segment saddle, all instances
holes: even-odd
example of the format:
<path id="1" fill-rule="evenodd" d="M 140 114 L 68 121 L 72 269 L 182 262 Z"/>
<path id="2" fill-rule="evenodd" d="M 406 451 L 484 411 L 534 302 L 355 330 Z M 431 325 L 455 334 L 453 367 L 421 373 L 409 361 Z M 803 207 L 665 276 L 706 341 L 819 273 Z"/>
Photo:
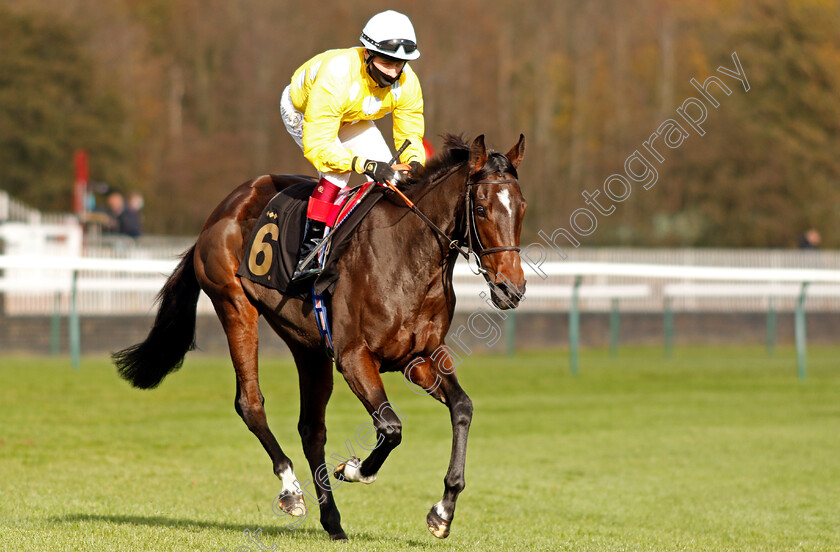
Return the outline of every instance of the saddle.
<path id="1" fill-rule="evenodd" d="M 352 190 L 343 203 L 330 234 L 334 234 L 325 249 L 322 272 L 314 279 L 291 281 L 296 267 L 298 254 L 304 233 L 308 200 L 317 183 L 313 180 L 306 180 L 292 185 L 276 194 L 267 204 L 254 227 L 236 275 L 293 297 L 304 300 L 311 300 L 313 296 L 321 296 L 332 293 L 338 280 L 337 261 L 346 248 L 353 231 L 374 206 L 384 195 L 385 189 L 368 182 Z"/>

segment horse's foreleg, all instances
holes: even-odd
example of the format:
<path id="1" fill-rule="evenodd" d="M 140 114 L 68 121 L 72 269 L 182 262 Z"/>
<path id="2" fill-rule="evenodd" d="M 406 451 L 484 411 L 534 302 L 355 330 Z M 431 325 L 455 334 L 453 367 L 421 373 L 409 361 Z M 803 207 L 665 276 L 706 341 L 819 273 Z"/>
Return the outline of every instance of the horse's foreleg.
<path id="1" fill-rule="evenodd" d="M 314 350 L 290 345 L 298 368 L 300 387 L 300 418 L 298 427 L 305 455 L 311 469 L 321 513 L 321 524 L 333 540 L 347 540 L 340 523 L 340 514 L 335 503 L 326 468 L 325 451 L 326 435 L 325 410 L 333 388 L 332 362 L 323 350 Z"/>
<path id="2" fill-rule="evenodd" d="M 444 480 L 445 486 L 443 498 L 431 508 L 427 516 L 427 526 L 434 536 L 444 539 L 449 534 L 458 496 L 465 487 L 465 465 L 467 440 L 473 412 L 472 402 L 460 385 L 454 373 L 445 373 L 437 369 L 430 359 L 422 358 L 411 363 L 405 373 L 405 377 L 435 398 L 449 407 L 453 432 L 452 448 L 448 470 Z M 453 366 L 451 359 L 440 366 Z"/>
<path id="3" fill-rule="evenodd" d="M 339 364 L 339 368 L 351 389 L 364 405 L 373 420 L 376 436 L 376 442 L 367 458 L 360 463 L 355 458 L 339 465 L 334 474 L 336 478 L 346 481 L 372 483 L 382 465 L 392 450 L 401 443 L 402 425 L 398 409 L 389 403 L 379 372 L 379 363 L 365 346 L 361 346 L 356 349 L 343 352 Z"/>
<path id="4" fill-rule="evenodd" d="M 243 295 L 238 301 L 213 302 L 227 336 L 232 361 L 235 369 L 237 386 L 236 390 L 235 409 L 251 432 L 255 434 L 271 459 L 275 475 L 282 480 L 282 491 L 279 495 L 279 505 L 285 513 L 295 516 L 305 516 L 306 510 L 300 486 L 294 473 L 291 460 L 282 450 L 268 426 L 264 406 L 264 398 L 259 387 L 258 374 L 258 312 Z"/>

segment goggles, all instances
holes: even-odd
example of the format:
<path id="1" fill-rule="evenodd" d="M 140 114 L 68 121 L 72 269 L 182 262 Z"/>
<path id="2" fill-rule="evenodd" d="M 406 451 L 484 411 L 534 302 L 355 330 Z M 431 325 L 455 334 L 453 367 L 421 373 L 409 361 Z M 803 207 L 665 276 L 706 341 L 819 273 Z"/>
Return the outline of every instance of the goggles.
<path id="1" fill-rule="evenodd" d="M 377 48 L 384 51 L 396 53 L 398 49 L 402 46 L 406 54 L 408 54 L 413 52 L 418 48 L 415 42 L 405 39 L 391 39 L 380 42 L 374 40 L 362 33 L 362 38 L 363 38 L 372 44 Z"/>

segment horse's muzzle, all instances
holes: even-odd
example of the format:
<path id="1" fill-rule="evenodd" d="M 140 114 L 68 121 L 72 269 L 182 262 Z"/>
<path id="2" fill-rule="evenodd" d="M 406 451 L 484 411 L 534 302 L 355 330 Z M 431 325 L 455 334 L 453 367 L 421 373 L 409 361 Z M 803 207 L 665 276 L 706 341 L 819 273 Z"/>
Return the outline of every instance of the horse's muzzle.
<path id="1" fill-rule="evenodd" d="M 525 291 L 525 287 L 524 282 L 521 288 L 514 287 L 505 281 L 491 284 L 491 297 L 494 304 L 501 310 L 507 310 L 516 308 L 524 297 Z"/>

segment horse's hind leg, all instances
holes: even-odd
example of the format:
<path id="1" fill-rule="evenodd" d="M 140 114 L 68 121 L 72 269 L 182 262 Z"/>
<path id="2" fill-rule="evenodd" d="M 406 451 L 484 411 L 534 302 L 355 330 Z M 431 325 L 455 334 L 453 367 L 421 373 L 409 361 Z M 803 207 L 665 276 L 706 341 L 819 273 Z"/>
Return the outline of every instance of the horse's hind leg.
<path id="1" fill-rule="evenodd" d="M 235 408 L 251 432 L 255 434 L 271 458 L 274 472 L 282 481 L 282 491 L 279 495 L 279 504 L 285 513 L 295 516 L 306 516 L 306 509 L 300 486 L 295 476 L 291 460 L 282 450 L 268 426 L 264 406 L 264 398 L 259 387 L 258 374 L 258 311 L 245 297 L 243 292 L 240 297 L 235 297 L 226 301 L 213 301 L 227 337 L 231 356 L 236 374 L 236 391 Z"/>
<path id="2" fill-rule="evenodd" d="M 451 358 L 444 359 L 444 363 L 434 363 L 428 358 L 422 358 L 414 361 L 406 368 L 405 377 L 436 399 L 449 407 L 453 434 L 451 454 L 448 470 L 444 480 L 445 486 L 443 498 L 431 508 L 427 516 L 427 526 L 435 537 L 444 538 L 449 535 L 457 498 L 465 486 L 465 465 L 467 440 L 473 412 L 472 402 L 458 382 L 454 372 L 446 373 L 439 370 L 435 366 L 455 366 Z"/>
<path id="3" fill-rule="evenodd" d="M 326 435 L 325 410 L 333 388 L 332 362 L 323 349 L 311 349 L 289 344 L 298 368 L 300 387 L 300 418 L 298 427 L 304 451 L 312 472 L 321 513 L 321 524 L 333 540 L 343 540 L 347 539 L 340 523 L 340 514 L 335 503 L 326 468 L 325 451 Z"/>

